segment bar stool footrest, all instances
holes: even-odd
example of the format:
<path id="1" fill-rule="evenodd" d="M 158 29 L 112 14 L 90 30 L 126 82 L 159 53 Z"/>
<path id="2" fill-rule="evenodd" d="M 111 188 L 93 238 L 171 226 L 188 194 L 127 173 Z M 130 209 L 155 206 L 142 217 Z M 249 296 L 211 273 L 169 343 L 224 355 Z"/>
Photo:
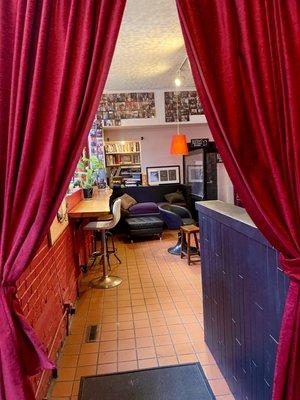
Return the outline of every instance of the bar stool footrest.
<path id="1" fill-rule="evenodd" d="M 93 288 L 104 289 L 109 289 L 117 286 L 121 284 L 122 283 L 122 279 L 120 277 L 114 276 L 107 276 L 105 277 L 97 278 L 93 280 L 89 283 L 89 286 Z"/>
<path id="2" fill-rule="evenodd" d="M 97 257 L 105 255 L 102 253 L 104 252 L 98 251 L 94 251 L 91 255 L 91 257 Z"/>

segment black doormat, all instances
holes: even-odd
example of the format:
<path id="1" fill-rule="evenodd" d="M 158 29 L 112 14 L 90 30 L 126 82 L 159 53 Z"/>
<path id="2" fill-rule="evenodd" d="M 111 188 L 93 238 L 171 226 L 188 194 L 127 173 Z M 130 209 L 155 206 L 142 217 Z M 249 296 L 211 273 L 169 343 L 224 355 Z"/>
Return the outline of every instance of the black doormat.
<path id="1" fill-rule="evenodd" d="M 79 396 L 79 400 L 214 400 L 215 398 L 202 369 L 199 363 L 172 366 L 142 370 L 85 377 L 81 377 Z"/>

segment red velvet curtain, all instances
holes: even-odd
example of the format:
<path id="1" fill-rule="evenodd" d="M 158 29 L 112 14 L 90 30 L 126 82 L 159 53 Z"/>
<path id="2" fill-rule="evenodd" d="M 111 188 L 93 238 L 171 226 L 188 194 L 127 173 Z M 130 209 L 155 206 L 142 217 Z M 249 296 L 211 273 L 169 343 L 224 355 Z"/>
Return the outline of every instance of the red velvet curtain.
<path id="1" fill-rule="evenodd" d="M 248 212 L 262 233 L 281 254 L 281 265 L 291 280 L 283 318 L 275 372 L 273 394 L 273 400 L 300 400 L 300 325 L 300 292 L 299 288 L 300 274 L 300 63 L 300 2 L 296 0 L 283 1 L 209 0 L 176 0 L 186 46 L 198 92 L 212 133 L 230 176 Z"/>
<path id="2" fill-rule="evenodd" d="M 26 377 L 52 367 L 32 329 L 23 317 L 16 295 L 15 283 L 26 268 L 47 232 L 67 189 L 96 111 L 109 69 L 126 0 L 42 0 L 0 0 L 0 235 L 0 399 L 11 400 L 35 399 Z"/>

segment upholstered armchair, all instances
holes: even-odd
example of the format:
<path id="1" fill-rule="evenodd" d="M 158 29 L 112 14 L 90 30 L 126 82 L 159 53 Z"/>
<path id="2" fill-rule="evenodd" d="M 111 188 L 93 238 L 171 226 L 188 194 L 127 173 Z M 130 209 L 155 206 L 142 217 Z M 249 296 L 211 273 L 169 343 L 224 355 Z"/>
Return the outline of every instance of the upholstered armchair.
<path id="1" fill-rule="evenodd" d="M 181 206 L 169 204 L 165 203 L 167 204 L 162 204 L 158 206 L 160 213 L 161 217 L 164 221 L 169 229 L 180 229 L 180 226 L 185 225 L 195 224 L 195 222 L 192 217 L 190 211 L 186 208 Z"/>
<path id="2" fill-rule="evenodd" d="M 181 249 L 181 238 L 180 227 L 183 225 L 196 225 L 196 223 L 192 216 L 190 212 L 187 208 L 181 206 L 169 204 L 160 204 L 159 207 L 160 215 L 163 220 L 169 229 L 179 229 L 178 236 L 178 240 L 175 246 L 168 249 L 169 253 L 177 255 L 180 255 Z"/>

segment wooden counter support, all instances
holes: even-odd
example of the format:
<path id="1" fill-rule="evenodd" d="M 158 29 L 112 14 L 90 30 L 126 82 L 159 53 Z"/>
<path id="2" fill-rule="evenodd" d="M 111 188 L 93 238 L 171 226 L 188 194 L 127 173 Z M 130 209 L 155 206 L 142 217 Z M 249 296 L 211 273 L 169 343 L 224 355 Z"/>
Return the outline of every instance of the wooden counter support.
<path id="1" fill-rule="evenodd" d="M 75 257 L 77 264 L 85 271 L 87 267 L 85 264 L 80 265 L 79 254 L 79 247 L 78 243 L 81 243 L 83 235 L 82 226 L 91 219 L 99 219 L 107 217 L 110 213 L 110 199 L 112 192 L 110 189 L 104 189 L 96 191 L 92 199 L 83 199 L 80 201 L 73 207 L 69 210 L 68 215 L 70 223 L 73 225 L 74 241 Z M 88 258 L 88 254 L 85 254 L 84 259 L 87 260 Z"/>

